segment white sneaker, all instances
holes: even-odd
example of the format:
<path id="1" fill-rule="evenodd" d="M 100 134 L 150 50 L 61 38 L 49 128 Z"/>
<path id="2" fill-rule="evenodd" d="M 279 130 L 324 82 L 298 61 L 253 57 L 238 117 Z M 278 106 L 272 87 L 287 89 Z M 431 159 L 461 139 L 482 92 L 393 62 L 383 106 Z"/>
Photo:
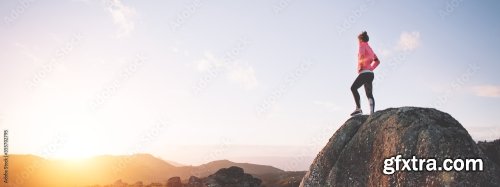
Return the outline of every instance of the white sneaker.
<path id="1" fill-rule="evenodd" d="M 356 109 L 352 114 L 351 112 L 351 116 L 362 115 L 362 110 L 360 109 Z"/>

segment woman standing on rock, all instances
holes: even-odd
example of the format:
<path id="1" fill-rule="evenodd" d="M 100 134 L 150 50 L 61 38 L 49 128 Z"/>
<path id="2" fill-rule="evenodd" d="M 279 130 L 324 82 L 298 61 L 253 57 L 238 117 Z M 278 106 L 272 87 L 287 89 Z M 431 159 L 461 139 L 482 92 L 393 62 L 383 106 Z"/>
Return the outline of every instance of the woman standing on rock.
<path id="1" fill-rule="evenodd" d="M 373 97 L 372 90 L 373 90 L 372 83 L 374 79 L 374 75 L 373 70 L 378 66 L 380 62 L 379 60 L 371 48 L 368 43 L 369 37 L 366 31 L 363 31 L 358 37 L 359 42 L 358 63 L 358 76 L 353 83 L 351 87 L 351 90 L 355 99 L 356 107 L 355 111 L 350 115 L 353 116 L 363 114 L 360 105 L 360 96 L 357 90 L 363 85 L 370 105 L 370 114 L 373 114 L 375 109 L 375 101 Z"/>

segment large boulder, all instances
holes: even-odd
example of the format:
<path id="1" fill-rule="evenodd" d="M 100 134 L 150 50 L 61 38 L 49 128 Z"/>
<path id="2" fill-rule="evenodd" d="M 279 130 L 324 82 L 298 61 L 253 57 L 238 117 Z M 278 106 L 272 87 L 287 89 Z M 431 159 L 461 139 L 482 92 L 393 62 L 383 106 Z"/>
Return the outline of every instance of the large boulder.
<path id="1" fill-rule="evenodd" d="M 496 164 L 497 168 L 500 168 L 500 139 L 498 139 L 491 142 L 485 142 L 487 141 L 479 142 L 478 141 L 478 145 L 483 152 Z M 498 172 L 498 176 L 500 176 L 500 169 L 498 169 L 497 172 Z"/>
<path id="2" fill-rule="evenodd" d="M 216 173 L 209 176 L 205 179 L 205 184 L 210 187 L 259 187 L 262 182 L 260 179 L 256 178 L 249 174 L 244 173 L 244 169 L 234 166 L 231 167 L 221 169 L 216 172 Z"/>
<path id="3" fill-rule="evenodd" d="M 202 179 L 199 178 L 195 176 L 191 176 L 188 180 L 188 182 L 187 187 L 204 187 Z"/>
<path id="4" fill-rule="evenodd" d="M 167 184 L 166 186 L 169 187 L 183 187 L 183 185 L 181 181 L 180 177 L 172 177 L 168 179 Z"/>
<path id="5" fill-rule="evenodd" d="M 370 116 L 363 115 L 350 118 L 335 133 L 313 162 L 309 170 L 302 180 L 300 186 L 309 187 L 340 186 L 500 186 L 500 177 L 496 173 L 499 168 L 483 153 L 460 123 L 448 114 L 434 109 L 410 107 L 401 108 L 392 108 L 377 112 Z M 394 157 L 399 154 L 404 159 L 414 156 L 419 159 L 436 158 L 437 170 L 445 159 L 469 158 L 482 159 L 484 171 L 406 171 L 396 171 L 392 174 L 384 174 L 384 159 Z M 392 169 L 396 167 L 393 161 Z M 424 170 L 429 165 L 423 165 Z M 404 165 L 400 161 L 398 165 Z"/>

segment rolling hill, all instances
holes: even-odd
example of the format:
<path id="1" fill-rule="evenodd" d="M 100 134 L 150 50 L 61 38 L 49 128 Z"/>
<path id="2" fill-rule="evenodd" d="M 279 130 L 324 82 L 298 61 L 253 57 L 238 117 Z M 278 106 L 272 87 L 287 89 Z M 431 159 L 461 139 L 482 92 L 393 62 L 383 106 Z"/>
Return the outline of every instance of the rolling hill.
<path id="1" fill-rule="evenodd" d="M 106 155 L 94 157 L 80 161 L 53 160 L 31 155 L 9 155 L 9 184 L 22 187 L 35 186 L 49 186 L 53 187 L 64 186 L 79 186 L 99 184 L 110 184 L 119 179 L 124 182 L 133 183 L 139 181 L 146 183 L 159 182 L 165 182 L 171 177 L 178 176 L 183 179 L 187 179 L 191 176 L 204 177 L 214 173 L 219 169 L 234 166 L 242 168 L 248 173 L 259 176 L 270 175 L 278 175 L 287 173 L 280 169 L 270 166 L 245 163 L 237 163 L 226 160 L 220 160 L 211 162 L 197 166 L 183 166 L 177 167 L 161 159 L 148 154 L 136 154 L 129 156 L 122 156 Z"/>

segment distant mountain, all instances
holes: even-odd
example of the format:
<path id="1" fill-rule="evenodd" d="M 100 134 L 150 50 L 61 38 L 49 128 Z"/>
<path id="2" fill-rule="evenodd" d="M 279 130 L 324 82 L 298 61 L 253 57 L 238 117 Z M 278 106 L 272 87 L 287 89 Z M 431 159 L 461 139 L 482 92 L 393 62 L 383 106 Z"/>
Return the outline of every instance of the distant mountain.
<path id="1" fill-rule="evenodd" d="M 176 167 L 180 167 L 185 166 L 187 165 L 183 164 L 173 161 L 169 160 L 163 160 L 166 162 L 171 165 L 175 166 Z"/>
<path id="2" fill-rule="evenodd" d="M 206 164 L 201 164 L 203 165 L 193 167 L 191 166 L 192 169 L 201 174 L 200 177 L 211 174 L 222 168 L 228 168 L 232 166 L 236 166 L 242 168 L 246 173 L 253 174 L 266 174 L 283 173 L 284 171 L 280 169 L 276 168 L 272 166 L 254 164 L 246 163 L 238 163 L 232 162 L 228 160 L 219 160 L 217 161 L 213 161 Z"/>
<path id="3" fill-rule="evenodd" d="M 234 187 L 240 186 L 243 187 L 260 187 L 262 182 L 262 180 L 257 178 L 254 178 L 251 174 L 245 173 L 244 174 L 244 169 L 234 166 L 232 166 L 228 168 L 224 168 L 217 171 L 213 174 L 204 179 L 203 183 L 207 186 Z"/>
<path id="4" fill-rule="evenodd" d="M 280 169 L 270 166 L 245 163 L 237 163 L 226 160 L 213 161 L 199 166 L 185 166 L 177 167 L 161 159 L 148 154 L 136 154 L 129 156 L 122 156 L 106 155 L 94 157 L 78 162 L 45 159 L 37 156 L 29 155 L 9 155 L 9 183 L 14 186 L 25 187 L 34 186 L 43 187 L 48 186 L 52 187 L 81 186 L 99 184 L 110 184 L 120 179 L 124 182 L 131 183 L 141 181 L 146 184 L 154 182 L 166 182 L 170 177 L 178 176 L 184 180 L 191 176 L 202 177 L 206 177 L 214 173 L 222 168 L 227 168 L 234 166 L 244 169 L 247 173 L 258 176 L 271 175 L 277 176 L 286 172 Z M 1 166 L 3 169 L 3 161 Z"/>
<path id="5" fill-rule="evenodd" d="M 145 182 L 165 180 L 176 173 L 177 168 L 160 159 L 147 154 L 138 154 L 130 156 L 112 156 L 110 155 L 98 156 L 78 162 L 61 160 L 51 160 L 31 155 L 9 155 L 9 184 L 16 186 L 69 186 L 99 184 L 108 184 L 119 179 L 124 179 L 124 181 L 145 181 Z M 4 164 L 2 163 L 2 169 Z"/>
<path id="6" fill-rule="evenodd" d="M 304 156 L 305 151 L 300 150 L 307 150 L 304 148 L 302 149 L 297 149 L 300 154 L 294 154 L 289 152 L 290 156 L 259 156 L 237 157 L 229 157 L 228 159 L 235 162 L 244 163 L 251 163 L 264 165 L 268 165 L 276 167 L 286 171 L 305 171 L 309 169 L 310 163 L 312 163 L 315 157 L 311 156 Z M 311 153 L 312 155 L 316 153 Z"/>

